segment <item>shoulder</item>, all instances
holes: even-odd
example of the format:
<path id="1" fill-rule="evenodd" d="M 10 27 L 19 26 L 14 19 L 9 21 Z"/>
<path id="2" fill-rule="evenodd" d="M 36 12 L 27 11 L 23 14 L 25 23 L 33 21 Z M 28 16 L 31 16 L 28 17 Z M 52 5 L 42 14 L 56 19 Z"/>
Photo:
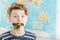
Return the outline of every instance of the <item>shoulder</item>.
<path id="1" fill-rule="evenodd" d="M 35 34 L 31 32 L 27 31 L 26 30 L 26 34 L 28 34 L 34 36 L 35 36 Z"/>
<path id="2" fill-rule="evenodd" d="M 10 31 L 9 31 L 7 32 L 6 32 L 0 35 L 0 39 L 6 38 L 10 35 Z"/>
<path id="3" fill-rule="evenodd" d="M 34 39 L 36 39 L 36 35 L 34 33 L 27 31 L 26 32 L 25 37 L 32 39 L 36 40 Z"/>

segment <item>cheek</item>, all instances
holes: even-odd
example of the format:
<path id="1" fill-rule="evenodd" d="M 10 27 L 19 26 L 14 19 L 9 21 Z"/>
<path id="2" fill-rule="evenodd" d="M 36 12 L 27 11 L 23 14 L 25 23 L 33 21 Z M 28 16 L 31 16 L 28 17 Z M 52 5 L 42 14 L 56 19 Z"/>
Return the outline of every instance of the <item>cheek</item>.
<path id="1" fill-rule="evenodd" d="M 26 23 L 27 21 L 27 17 L 25 17 L 24 19 L 23 17 L 23 22 Z"/>
<path id="2" fill-rule="evenodd" d="M 11 20 L 12 24 L 14 21 L 12 18 Z"/>
<path id="3" fill-rule="evenodd" d="M 10 22 L 11 21 L 13 23 L 17 23 L 18 22 L 17 19 L 11 18 Z"/>

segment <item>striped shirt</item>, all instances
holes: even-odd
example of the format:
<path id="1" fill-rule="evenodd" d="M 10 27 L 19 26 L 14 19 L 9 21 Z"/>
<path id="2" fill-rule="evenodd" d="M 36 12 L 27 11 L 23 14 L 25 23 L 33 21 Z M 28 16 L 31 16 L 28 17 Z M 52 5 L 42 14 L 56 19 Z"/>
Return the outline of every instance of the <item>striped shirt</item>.
<path id="1" fill-rule="evenodd" d="M 22 36 L 14 36 L 10 34 L 10 31 L 9 31 L 5 33 L 4 32 L 1 36 L 0 34 L 0 40 L 36 40 L 36 38 L 35 34 L 31 33 L 32 32 L 25 31 L 25 34 Z"/>

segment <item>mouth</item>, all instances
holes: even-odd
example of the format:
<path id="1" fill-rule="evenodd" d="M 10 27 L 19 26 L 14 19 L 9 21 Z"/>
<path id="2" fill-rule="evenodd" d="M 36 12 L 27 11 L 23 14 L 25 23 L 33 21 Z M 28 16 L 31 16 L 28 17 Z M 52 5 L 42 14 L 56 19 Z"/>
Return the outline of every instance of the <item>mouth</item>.
<path id="1" fill-rule="evenodd" d="M 13 23 L 14 29 L 18 29 L 20 27 L 25 25 L 22 23 Z"/>

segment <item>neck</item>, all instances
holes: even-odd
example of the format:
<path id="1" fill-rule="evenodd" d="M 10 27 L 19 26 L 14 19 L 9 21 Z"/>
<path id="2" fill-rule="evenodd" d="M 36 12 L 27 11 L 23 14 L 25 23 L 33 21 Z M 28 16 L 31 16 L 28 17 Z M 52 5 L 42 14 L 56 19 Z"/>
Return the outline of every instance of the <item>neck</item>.
<path id="1" fill-rule="evenodd" d="M 11 31 L 10 33 L 13 35 L 17 36 L 21 36 L 25 34 L 24 27 L 19 27 L 21 28 L 14 30 L 16 29 L 12 30 Z"/>

